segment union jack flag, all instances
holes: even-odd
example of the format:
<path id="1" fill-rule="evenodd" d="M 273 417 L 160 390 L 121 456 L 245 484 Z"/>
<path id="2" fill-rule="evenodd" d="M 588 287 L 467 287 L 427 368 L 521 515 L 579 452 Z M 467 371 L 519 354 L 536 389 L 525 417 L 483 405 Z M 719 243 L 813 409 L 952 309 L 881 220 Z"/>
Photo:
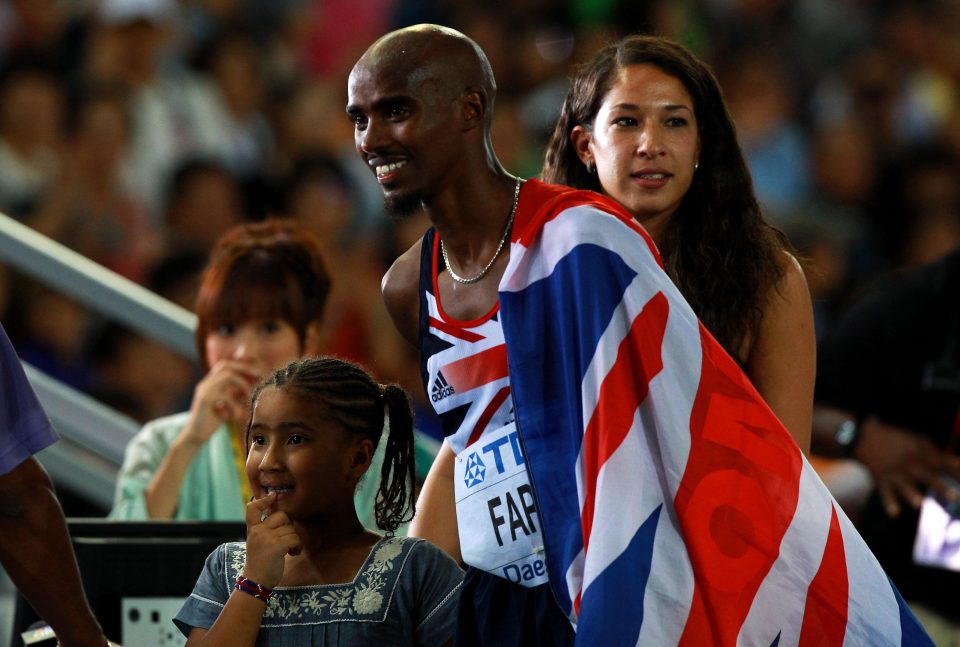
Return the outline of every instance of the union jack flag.
<path id="1" fill-rule="evenodd" d="M 500 303 L 516 417 L 541 517 L 551 587 L 576 629 L 578 645 L 825 645 L 933 645 L 855 529 L 784 428 L 736 364 L 704 328 L 661 267 L 660 257 L 646 233 L 615 205 L 595 194 L 528 181 L 521 194 L 508 266 L 500 284 Z"/>

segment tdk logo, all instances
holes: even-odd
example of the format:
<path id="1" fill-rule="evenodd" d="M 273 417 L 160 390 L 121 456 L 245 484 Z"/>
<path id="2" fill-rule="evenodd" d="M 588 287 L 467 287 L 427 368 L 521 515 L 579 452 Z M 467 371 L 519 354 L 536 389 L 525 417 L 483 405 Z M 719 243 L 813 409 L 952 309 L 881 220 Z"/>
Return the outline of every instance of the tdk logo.
<path id="1" fill-rule="evenodd" d="M 442 373 L 438 372 L 437 378 L 434 381 L 431 392 L 431 399 L 435 403 L 455 393 L 455 391 L 453 387 L 447 383 Z"/>
<path id="2" fill-rule="evenodd" d="M 492 455 L 496 469 L 499 474 L 503 474 L 507 469 L 513 469 L 505 464 L 510 458 L 515 466 L 520 466 L 525 464 L 525 460 L 519 442 L 519 434 L 516 430 L 507 435 L 502 436 L 483 446 L 480 450 L 485 454 Z M 509 450 L 504 449 L 504 445 L 509 445 Z"/>
<path id="3" fill-rule="evenodd" d="M 479 455 L 475 451 L 467 458 L 467 463 L 464 480 L 466 487 L 470 488 L 483 482 L 485 478 L 486 467 Z"/>

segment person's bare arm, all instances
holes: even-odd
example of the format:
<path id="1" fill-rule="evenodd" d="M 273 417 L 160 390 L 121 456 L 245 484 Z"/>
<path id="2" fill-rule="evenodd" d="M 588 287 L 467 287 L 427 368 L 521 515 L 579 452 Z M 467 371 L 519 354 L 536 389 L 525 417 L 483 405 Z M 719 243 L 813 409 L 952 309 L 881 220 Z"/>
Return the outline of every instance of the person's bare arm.
<path id="1" fill-rule="evenodd" d="M 243 576 L 271 590 L 281 582 L 285 567 L 285 556 L 301 549 L 300 539 L 291 521 L 285 512 L 275 512 L 263 520 L 261 514 L 269 510 L 276 500 L 276 494 L 247 503 L 245 514 L 247 525 L 247 550 Z M 189 634 L 187 647 L 241 647 L 255 645 L 263 615 L 267 606 L 266 602 L 247 593 L 234 589 L 213 625 L 209 629 L 195 628 Z"/>
<path id="2" fill-rule="evenodd" d="M 816 366 L 816 345 L 811 298 L 801 266 L 792 256 L 785 255 L 784 270 L 785 274 L 776 288 L 772 290 L 765 307 L 759 332 L 752 346 L 747 364 L 747 372 L 757 390 L 790 433 L 805 454 L 809 454 L 812 425 L 813 398 Z"/>
<path id="3" fill-rule="evenodd" d="M 421 242 L 418 241 L 395 261 L 383 277 L 381 284 L 382 297 L 387 310 L 395 326 L 400 333 L 414 348 L 418 348 L 419 313 L 419 273 Z"/>
<path id="4" fill-rule="evenodd" d="M 844 453 L 836 438 L 837 431 L 842 423 L 849 421 L 855 424 L 857 438 L 849 457 L 862 463 L 869 471 L 886 513 L 892 517 L 899 516 L 904 504 L 918 509 L 927 490 L 932 489 L 948 500 L 955 496 L 948 480 L 960 480 L 960 458 L 938 447 L 926 436 L 908 429 L 886 423 L 874 415 L 859 416 L 854 412 L 822 404 L 816 404 L 814 419 L 814 447 L 817 453 L 830 457 L 842 457 Z"/>
<path id="5" fill-rule="evenodd" d="M 462 562 L 456 516 L 454 489 L 454 453 L 444 441 L 431 467 L 417 500 L 417 512 L 408 529 L 408 535 L 426 539 L 446 552 L 458 563 Z M 398 330 L 408 342 L 417 347 L 419 322 L 419 270 L 421 245 L 419 241 L 397 259 L 385 275 L 381 287 L 385 305 Z"/>
<path id="6" fill-rule="evenodd" d="M 105 647 L 107 641 L 87 602 L 61 507 L 55 495 L 49 476 L 35 458 L 29 458 L 12 471 L 0 477 L 0 561 L 17 588 L 54 631 L 63 647 Z"/>
<path id="7" fill-rule="evenodd" d="M 432 465 L 417 501 L 417 512 L 408 529 L 408 535 L 425 539 L 446 552 L 458 563 L 462 563 L 456 514 L 454 486 L 454 466 L 455 456 L 448 444 L 444 441 Z"/>
<path id="8" fill-rule="evenodd" d="M 196 385 L 189 416 L 185 425 L 171 445 L 144 493 L 147 511 L 150 519 L 171 519 L 175 514 L 182 485 L 188 471 L 199 450 L 226 420 L 241 421 L 245 420 L 247 402 L 251 390 L 259 377 L 239 360 L 224 360 L 211 367 L 210 372 Z"/>

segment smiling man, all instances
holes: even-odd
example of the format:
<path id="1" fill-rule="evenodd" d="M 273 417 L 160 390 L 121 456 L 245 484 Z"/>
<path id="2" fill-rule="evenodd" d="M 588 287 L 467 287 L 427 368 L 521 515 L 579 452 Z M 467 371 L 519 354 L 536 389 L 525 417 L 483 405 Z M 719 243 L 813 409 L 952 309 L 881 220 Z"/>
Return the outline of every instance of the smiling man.
<path id="1" fill-rule="evenodd" d="M 356 149 L 382 187 L 388 208 L 397 217 L 423 209 L 434 226 L 390 267 L 382 283 L 384 301 L 399 331 L 419 349 L 423 381 L 446 437 L 422 490 L 409 534 L 425 537 L 468 565 L 458 615 L 456 645 L 527 645 L 714 644 L 802 642 L 829 630 L 832 637 L 852 636 L 853 644 L 930 644 L 871 555 L 783 427 L 733 361 L 703 327 L 665 272 L 650 235 L 618 204 L 598 194 L 512 177 L 497 160 L 489 137 L 496 87 L 489 63 L 477 45 L 461 33 L 437 25 L 418 25 L 382 36 L 359 60 L 349 76 L 347 112 L 354 124 Z M 815 538 L 812 543 L 791 544 L 801 535 Z M 847 562 L 857 567 L 848 584 Z"/>
<path id="2" fill-rule="evenodd" d="M 442 422 L 446 439 L 424 486 L 410 534 L 425 537 L 470 566 L 458 626 L 457 644 L 569 644 L 573 629 L 547 589 L 543 559 L 527 559 L 543 546 L 525 469 L 511 461 L 508 493 L 525 487 L 524 529 L 510 533 L 510 510 L 504 505 L 504 537 L 518 540 L 501 547 L 491 516 L 502 516 L 487 506 L 489 497 L 454 507 L 454 468 L 457 454 L 491 437 L 496 442 L 512 429 L 513 421 L 505 346 L 499 319 L 498 285 L 509 260 L 509 241 L 523 181 L 506 172 L 495 156 L 489 135 L 496 87 L 489 61 L 476 44 L 458 32 L 440 26 L 422 25 L 389 34 L 372 45 L 355 66 L 349 78 L 347 112 L 354 123 L 356 148 L 383 188 L 388 213 L 397 218 L 425 209 L 435 227 L 395 262 L 383 280 L 383 297 L 396 325 L 408 341 L 419 348 L 427 391 Z M 491 547 L 540 565 L 535 587 L 521 586 L 489 570 L 506 558 L 484 559 L 478 555 Z M 481 540 L 461 548 L 457 521 L 461 515 L 461 532 Z M 496 622 L 488 621 L 496 607 Z"/>

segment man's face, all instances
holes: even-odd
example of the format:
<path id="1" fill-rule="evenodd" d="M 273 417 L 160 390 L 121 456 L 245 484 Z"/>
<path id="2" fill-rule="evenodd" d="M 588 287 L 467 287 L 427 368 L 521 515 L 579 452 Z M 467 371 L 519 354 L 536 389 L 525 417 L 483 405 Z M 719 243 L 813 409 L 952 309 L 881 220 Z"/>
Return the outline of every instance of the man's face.
<path id="1" fill-rule="evenodd" d="M 417 212 L 425 201 L 436 195 L 444 186 L 444 178 L 457 163 L 460 156 L 460 132 L 456 122 L 458 101 L 443 90 L 439 83 L 429 79 L 421 80 L 418 72 L 397 71 L 400 65 L 378 67 L 361 61 L 352 71 L 348 83 L 348 98 L 347 113 L 353 123 L 356 149 L 383 189 L 388 212 L 395 217 L 403 217 Z"/>

